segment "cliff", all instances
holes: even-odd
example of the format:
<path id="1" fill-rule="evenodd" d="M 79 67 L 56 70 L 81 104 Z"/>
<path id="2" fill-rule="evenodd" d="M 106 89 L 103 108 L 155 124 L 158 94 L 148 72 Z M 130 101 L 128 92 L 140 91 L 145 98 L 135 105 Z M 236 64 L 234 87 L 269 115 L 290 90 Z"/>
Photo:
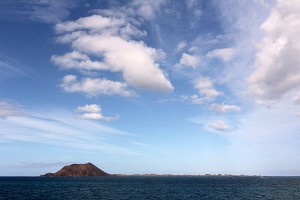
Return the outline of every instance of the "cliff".
<path id="1" fill-rule="evenodd" d="M 74 164 L 66 166 L 65 166 L 60 170 L 55 173 L 48 173 L 40 176 L 53 177 L 69 176 L 78 177 L 99 176 L 107 176 L 111 175 L 103 171 L 91 163 L 87 163 L 85 164 Z"/>

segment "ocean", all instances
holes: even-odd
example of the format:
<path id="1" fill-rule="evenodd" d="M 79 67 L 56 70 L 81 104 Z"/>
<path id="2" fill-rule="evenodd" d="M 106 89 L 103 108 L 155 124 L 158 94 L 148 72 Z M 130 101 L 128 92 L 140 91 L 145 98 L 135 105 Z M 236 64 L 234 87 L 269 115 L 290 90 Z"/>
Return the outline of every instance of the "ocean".
<path id="1" fill-rule="evenodd" d="M 115 200 L 119 199 L 134 200 L 154 200 L 199 199 L 270 199 L 295 200 L 300 199 L 300 177 L 218 177 L 174 176 L 140 177 L 129 176 L 127 177 L 109 177 L 0 177 L 0 200 L 47 199 L 68 199 L 72 200 L 83 199 L 102 199 Z"/>

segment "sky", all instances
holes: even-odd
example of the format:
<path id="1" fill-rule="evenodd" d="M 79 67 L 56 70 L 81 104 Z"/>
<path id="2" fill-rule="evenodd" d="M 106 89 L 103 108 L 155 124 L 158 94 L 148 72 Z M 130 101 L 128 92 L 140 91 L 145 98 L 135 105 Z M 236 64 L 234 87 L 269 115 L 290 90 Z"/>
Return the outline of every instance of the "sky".
<path id="1" fill-rule="evenodd" d="M 168 174 L 236 174 L 259 175 L 300 175 L 300 11 L 299 0 L 251 0 L 247 1 L 231 0 L 159 0 L 149 1 L 135 0 L 131 1 L 117 0 L 28 0 L 0 1 L 0 176 L 36 176 L 49 172 L 55 172 L 66 164 L 91 162 L 108 173 L 127 174 L 145 173 Z"/>

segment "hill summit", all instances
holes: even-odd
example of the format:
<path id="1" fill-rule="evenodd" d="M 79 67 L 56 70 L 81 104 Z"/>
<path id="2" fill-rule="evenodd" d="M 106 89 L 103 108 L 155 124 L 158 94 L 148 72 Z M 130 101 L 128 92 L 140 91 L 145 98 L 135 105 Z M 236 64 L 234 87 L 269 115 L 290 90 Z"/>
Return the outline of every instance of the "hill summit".
<path id="1" fill-rule="evenodd" d="M 103 171 L 91 163 L 87 163 L 85 164 L 73 164 L 66 166 L 65 166 L 60 170 L 55 173 L 48 173 L 40 176 L 53 177 L 69 176 L 78 177 L 99 176 L 107 176 L 111 175 Z"/>

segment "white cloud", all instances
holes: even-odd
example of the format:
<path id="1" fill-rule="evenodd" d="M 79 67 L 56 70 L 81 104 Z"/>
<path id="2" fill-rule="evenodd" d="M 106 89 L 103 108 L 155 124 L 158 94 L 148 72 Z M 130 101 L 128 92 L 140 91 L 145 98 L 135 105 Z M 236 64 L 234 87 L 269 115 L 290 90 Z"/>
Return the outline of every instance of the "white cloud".
<path id="1" fill-rule="evenodd" d="M 224 48 L 222 49 L 215 49 L 211 51 L 209 51 L 206 55 L 207 57 L 212 58 L 216 58 L 220 59 L 224 62 L 228 62 L 229 61 L 233 58 L 235 51 L 233 48 Z"/>
<path id="2" fill-rule="evenodd" d="M 75 110 L 78 112 L 84 113 L 80 116 L 80 118 L 85 119 L 99 120 L 110 121 L 115 120 L 119 118 L 119 116 L 109 117 L 103 116 L 101 112 L 101 106 L 96 104 L 88 104 L 84 106 L 80 106 Z"/>
<path id="3" fill-rule="evenodd" d="M 209 127 L 215 130 L 220 131 L 224 131 L 228 129 L 229 127 L 224 121 L 220 120 L 217 120 L 213 122 L 208 125 Z"/>
<path id="4" fill-rule="evenodd" d="M 80 116 L 82 119 L 86 119 L 99 120 L 103 120 L 104 118 L 104 116 L 100 113 L 85 113 Z"/>
<path id="5" fill-rule="evenodd" d="M 74 52 L 67 53 L 61 56 L 59 56 L 55 55 L 51 56 L 51 61 L 55 63 L 54 64 L 58 65 L 65 69 L 74 69 L 93 70 L 105 70 L 109 69 L 109 66 L 104 63 L 96 61 L 91 61 L 89 57 L 85 54 L 76 51 L 72 51 Z"/>
<path id="6" fill-rule="evenodd" d="M 119 36 L 125 39 L 130 39 L 130 36 L 138 37 L 145 36 L 147 33 L 144 31 L 139 30 L 139 29 L 126 20 L 126 17 L 122 18 L 109 17 L 105 17 L 100 15 L 91 15 L 93 16 L 83 17 L 78 19 L 74 21 L 69 21 L 63 22 L 56 24 L 55 28 L 56 32 L 66 35 L 61 35 L 58 39 L 58 41 L 63 42 L 71 42 L 76 39 L 83 35 L 87 34 L 87 30 L 89 34 L 99 34 L 107 36 L 109 35 L 114 36 Z"/>
<path id="7" fill-rule="evenodd" d="M 235 105 L 228 105 L 223 103 L 221 104 L 216 104 L 214 103 L 210 105 L 210 109 L 214 111 L 215 112 L 219 112 L 221 113 L 230 111 L 239 112 L 241 111 L 241 108 L 239 106 Z"/>
<path id="8" fill-rule="evenodd" d="M 127 84 L 124 83 L 111 81 L 106 79 L 92 78 L 84 78 L 80 80 L 77 80 L 77 77 L 73 75 L 66 75 L 62 80 L 60 84 L 60 86 L 64 91 L 69 92 L 81 92 L 87 94 L 88 96 L 109 95 L 113 95 L 115 94 L 123 96 L 133 96 L 135 93 L 127 88 Z"/>
<path id="9" fill-rule="evenodd" d="M 1 77 L 6 76 L 13 76 L 24 75 L 24 72 L 11 64 L 7 62 L 3 61 L 0 60 L 0 73 Z"/>
<path id="10" fill-rule="evenodd" d="M 126 141 L 132 135 L 123 131 L 106 126 L 100 124 L 89 120 L 83 120 L 74 118 L 72 114 L 62 110 L 47 110 L 43 112 L 29 111 L 27 110 L 28 115 L 10 117 L 5 120 L 0 120 L 0 141 L 11 142 L 24 142 L 44 144 L 66 147 L 76 149 L 91 151 L 101 151 L 110 153 L 129 154 L 136 154 L 136 153 L 118 144 L 118 140 Z"/>
<path id="11" fill-rule="evenodd" d="M 5 119 L 9 117 L 18 116 L 24 115 L 24 114 L 21 110 L 18 105 L 14 104 L 14 106 L 11 102 L 5 101 L 0 101 L 0 119 Z"/>
<path id="12" fill-rule="evenodd" d="M 119 7 L 115 7 L 108 9 L 103 9 L 93 10 L 94 13 L 97 13 L 104 16 L 127 19 L 128 21 L 132 21 L 135 23 L 139 23 L 146 20 L 148 21 L 155 20 L 155 19 L 160 12 L 162 6 L 169 0 L 157 0 L 153 1 L 135 0 L 136 1 L 131 1 L 123 6 Z"/>
<path id="13" fill-rule="evenodd" d="M 99 15 L 93 15 L 93 16 L 81 18 L 75 21 L 71 21 L 57 24 L 56 28 L 59 33 L 65 32 L 59 37 L 58 41 L 66 42 L 70 42 L 74 51 L 61 56 L 55 55 L 50 59 L 56 64 L 66 69 L 72 68 L 82 70 L 108 70 L 112 72 L 121 72 L 126 83 L 134 87 L 149 90 L 168 92 L 172 91 L 173 87 L 160 67 L 158 63 L 160 59 L 164 58 L 165 54 L 162 50 L 156 49 L 149 47 L 143 42 L 130 39 L 132 35 L 136 37 L 141 35 L 143 33 L 130 23 L 125 20 L 108 17 L 104 17 Z M 91 60 L 90 56 L 93 56 L 93 60 Z"/>
<path id="14" fill-rule="evenodd" d="M 110 117 L 104 116 L 100 113 L 85 113 L 80 116 L 81 119 L 94 120 L 101 120 L 108 121 L 108 122 L 116 120 L 120 118 L 120 117 L 121 116 L 117 115 Z"/>
<path id="15" fill-rule="evenodd" d="M 56 31 L 61 32 L 71 32 L 77 30 L 88 29 L 94 32 L 101 31 L 101 32 L 107 29 L 111 29 L 118 30 L 118 26 L 119 27 L 125 24 L 125 21 L 121 19 L 103 17 L 100 15 L 91 15 L 93 16 L 79 18 L 78 20 L 74 21 L 70 21 L 58 23 L 55 28 L 56 28 Z"/>
<path id="16" fill-rule="evenodd" d="M 187 7 L 189 11 L 190 12 L 186 14 L 193 16 L 192 20 L 190 20 L 190 26 L 194 28 L 194 27 L 198 25 L 200 17 L 202 16 L 203 12 L 201 8 L 201 1 L 195 0 L 189 0 L 185 1 L 187 5 Z"/>
<path id="17" fill-rule="evenodd" d="M 13 58 L 10 57 L 0 52 L 0 78 L 7 78 L 19 76 L 25 76 L 32 73 L 34 71 Z"/>
<path id="18" fill-rule="evenodd" d="M 188 44 L 184 41 L 181 41 L 177 46 L 176 51 L 179 52 L 183 50 L 187 45 Z"/>
<path id="19" fill-rule="evenodd" d="M 204 100 L 213 100 L 217 97 L 222 94 L 222 93 L 214 88 L 214 85 L 212 81 L 207 77 L 199 77 L 195 82 L 195 87 L 198 91 L 198 92 Z"/>
<path id="20" fill-rule="evenodd" d="M 300 5 L 298 0 L 279 0 L 266 21 L 261 25 L 261 29 L 267 34 L 258 45 L 258 50 L 256 56 L 255 65 L 256 69 L 251 73 L 247 80 L 249 85 L 250 92 L 258 99 L 264 101 L 275 101 L 284 95 L 298 88 L 300 84 L 300 56 L 299 58 L 300 50 L 299 36 L 300 34 Z"/>
<path id="21" fill-rule="evenodd" d="M 293 103 L 296 105 L 300 105 L 300 94 L 298 94 L 294 96 L 293 99 Z"/>
<path id="22" fill-rule="evenodd" d="M 200 97 L 196 94 L 190 96 L 182 95 L 181 98 L 184 102 L 185 101 L 190 102 L 188 103 L 199 105 L 203 103 L 204 101 L 204 99 Z"/>
<path id="23" fill-rule="evenodd" d="M 173 86 L 171 84 L 166 78 L 163 72 L 159 67 L 159 65 L 154 61 L 161 56 L 161 53 L 156 50 L 152 48 L 148 47 L 142 42 L 127 41 L 119 37 L 110 36 L 106 37 L 100 36 L 85 36 L 77 39 L 72 45 L 78 50 L 97 55 L 103 55 L 104 57 L 103 61 L 110 67 L 111 71 L 115 72 L 119 71 L 123 72 L 123 77 L 127 83 L 136 87 L 144 89 L 169 92 L 173 90 Z"/>
<path id="24" fill-rule="evenodd" d="M 177 67 L 181 67 L 183 66 L 190 67 L 194 69 L 196 68 L 200 61 L 200 58 L 196 56 L 185 53 L 183 53 L 181 58 L 178 64 L 177 63 Z"/>
<path id="25" fill-rule="evenodd" d="M 182 95 L 181 98 L 182 101 L 186 101 L 192 104 L 196 104 L 198 105 L 203 104 L 203 103 L 208 101 L 212 101 L 220 95 L 223 93 L 215 89 L 213 82 L 207 77 L 199 77 L 198 79 L 194 81 L 194 86 L 197 90 L 198 94 L 194 94 L 189 96 L 185 95 Z"/>
<path id="26" fill-rule="evenodd" d="M 192 104 L 202 104 L 203 103 L 203 99 L 201 98 L 197 95 L 194 95 L 190 96 L 190 101 L 191 99 Z"/>
<path id="27" fill-rule="evenodd" d="M 197 52 L 199 49 L 197 46 L 191 46 L 188 50 L 188 52 L 193 53 Z"/>
<path id="28" fill-rule="evenodd" d="M 81 112 L 94 113 L 99 113 L 101 112 L 101 108 L 100 105 L 94 104 L 88 104 L 84 106 L 79 106 L 76 110 L 77 112 Z"/>
<path id="29" fill-rule="evenodd" d="M 133 6 L 136 7 L 136 13 L 141 16 L 145 19 L 147 20 L 151 20 L 151 19 L 155 18 L 156 14 L 156 13 L 159 9 L 166 1 L 167 0 L 159 0 L 151 1 L 137 0 L 133 2 Z"/>

